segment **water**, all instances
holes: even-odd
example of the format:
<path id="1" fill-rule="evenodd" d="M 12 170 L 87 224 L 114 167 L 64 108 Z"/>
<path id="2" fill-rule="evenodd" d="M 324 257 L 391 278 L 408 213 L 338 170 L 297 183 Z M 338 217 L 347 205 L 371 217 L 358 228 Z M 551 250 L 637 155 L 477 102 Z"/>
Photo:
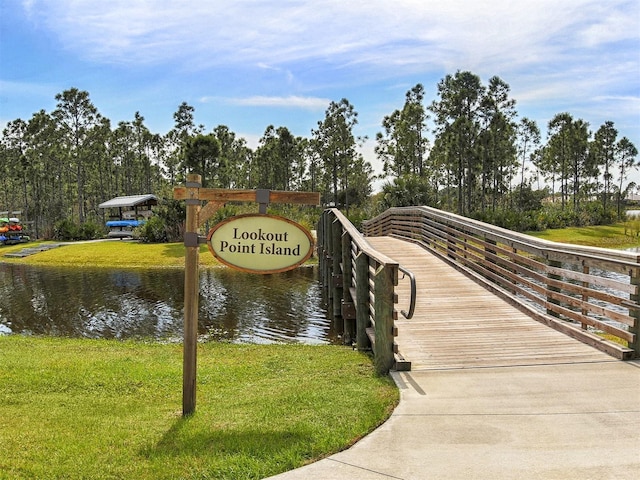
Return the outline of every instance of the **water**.
<path id="1" fill-rule="evenodd" d="M 182 340 L 184 272 L 178 269 L 122 270 L 55 268 L 0 263 L 0 334 L 25 334 L 96 338 Z M 339 343 L 323 306 L 315 267 L 305 267 L 275 275 L 254 275 L 223 268 L 209 269 L 200 271 L 199 339 L 203 341 L 222 341 L 264 343 L 283 342 L 312 343 Z"/>

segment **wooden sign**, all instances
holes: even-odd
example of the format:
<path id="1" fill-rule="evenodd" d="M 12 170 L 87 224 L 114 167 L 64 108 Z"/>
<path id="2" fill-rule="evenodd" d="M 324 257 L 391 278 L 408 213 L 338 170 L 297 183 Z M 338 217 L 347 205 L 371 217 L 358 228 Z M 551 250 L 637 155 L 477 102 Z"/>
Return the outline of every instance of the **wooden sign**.
<path id="1" fill-rule="evenodd" d="M 320 205 L 320 194 L 316 192 L 292 192 L 263 190 L 230 190 L 201 188 L 201 176 L 196 174 L 188 174 L 185 187 L 174 187 L 174 200 L 184 200 L 186 205 L 185 241 L 184 332 L 183 357 L 183 416 L 189 416 L 195 412 L 196 400 L 196 380 L 199 280 L 198 266 L 199 260 L 199 227 L 217 211 L 225 202 L 234 201 L 258 202 L 262 218 L 267 217 L 266 212 L 268 203 L 284 203 L 310 205 Z M 289 225 L 280 232 L 277 228 L 284 228 L 282 224 L 253 227 L 241 224 L 231 225 L 231 237 L 226 239 L 221 236 L 225 232 L 220 232 L 220 241 L 230 242 L 222 248 L 228 253 L 232 250 L 231 245 L 233 240 L 233 250 L 242 251 L 253 250 L 272 257 L 287 257 L 289 262 L 298 257 L 297 253 L 305 252 L 302 260 L 297 260 L 280 270 L 275 263 L 256 273 L 269 273 L 291 269 L 303 262 L 311 255 L 311 248 L 306 242 L 313 243 L 309 233 L 294 222 L 282 219 L 302 229 L 307 240 L 302 239 L 297 243 L 288 244 L 294 237 L 295 230 Z M 212 232 L 209 243 L 218 241 L 218 237 L 213 238 Z M 250 247 L 249 241 L 256 242 L 254 247 Z M 229 222 L 222 222 L 221 229 Z"/>
<path id="2" fill-rule="evenodd" d="M 211 229 L 207 237 L 207 243 L 210 251 L 220 262 L 230 267 L 247 272 L 262 274 L 278 273 L 294 269 L 303 263 L 311 256 L 313 248 L 313 239 L 311 235 L 305 228 L 293 221 L 283 217 L 263 214 L 248 214 L 232 217 L 221 222 Z"/>

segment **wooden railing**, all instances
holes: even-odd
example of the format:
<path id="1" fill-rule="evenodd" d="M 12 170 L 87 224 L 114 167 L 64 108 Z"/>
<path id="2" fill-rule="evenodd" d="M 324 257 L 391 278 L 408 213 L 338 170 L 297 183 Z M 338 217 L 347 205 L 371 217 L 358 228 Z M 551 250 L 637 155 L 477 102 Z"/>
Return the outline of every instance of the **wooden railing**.
<path id="1" fill-rule="evenodd" d="M 398 334 L 394 324 L 397 314 L 394 306 L 397 301 L 395 289 L 398 283 L 399 264 L 373 249 L 362 235 L 338 209 L 327 209 L 323 213 L 317 227 L 318 245 L 318 252 L 321 280 L 328 302 L 328 308 L 334 319 L 342 319 L 345 343 L 355 343 L 357 350 L 372 350 L 374 354 L 374 363 L 377 371 L 383 375 L 391 369 L 402 370 L 410 369 L 410 364 L 398 356 L 394 338 Z M 409 312 L 402 311 L 405 316 L 409 316 L 413 309 L 409 306 Z"/>
<path id="2" fill-rule="evenodd" d="M 364 223 L 363 229 L 366 236 L 393 236 L 419 244 L 463 271 L 538 320 L 598 348 L 620 359 L 640 358 L 639 328 L 640 320 L 640 258 L 638 254 L 621 251 L 556 243 L 543 240 L 428 207 L 403 207 L 390 209 L 377 217 Z M 603 339 L 602 332 L 614 337 L 614 342 Z"/>

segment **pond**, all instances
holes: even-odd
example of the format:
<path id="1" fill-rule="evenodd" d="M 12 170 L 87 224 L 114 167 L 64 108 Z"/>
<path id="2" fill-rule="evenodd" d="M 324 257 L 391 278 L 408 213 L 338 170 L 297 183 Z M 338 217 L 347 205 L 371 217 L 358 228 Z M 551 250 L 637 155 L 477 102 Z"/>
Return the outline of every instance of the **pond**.
<path id="1" fill-rule="evenodd" d="M 55 268 L 0 263 L 0 334 L 27 334 L 93 338 L 148 339 L 182 342 L 184 271 L 179 269 L 123 270 Z M 206 269 L 200 271 L 199 340 L 263 343 L 286 342 L 309 343 L 339 343 L 323 306 L 321 288 L 317 280 L 317 267 L 303 267 L 277 275 L 252 275 L 225 268 Z"/>

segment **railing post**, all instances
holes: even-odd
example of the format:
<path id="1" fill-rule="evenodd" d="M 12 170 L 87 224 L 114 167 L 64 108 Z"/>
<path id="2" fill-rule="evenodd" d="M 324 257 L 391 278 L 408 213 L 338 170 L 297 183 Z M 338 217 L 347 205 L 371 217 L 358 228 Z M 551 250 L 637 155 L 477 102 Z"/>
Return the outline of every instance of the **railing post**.
<path id="1" fill-rule="evenodd" d="M 333 239 L 332 228 L 334 216 L 331 211 L 327 211 L 324 220 L 325 255 L 325 280 L 327 300 L 327 310 L 329 315 L 333 318 L 333 301 L 334 289 L 333 266 L 334 268 L 333 257 L 334 253 L 333 246 Z"/>
<path id="2" fill-rule="evenodd" d="M 583 291 L 582 297 L 581 297 L 584 304 L 588 303 L 589 299 L 589 296 L 585 293 Z M 589 266 L 583 265 L 583 273 L 585 274 L 589 274 L 590 270 Z M 588 330 L 588 326 L 586 323 L 582 322 L 580 327 L 584 330 Z M 582 286 L 585 288 L 585 292 L 589 286 L 589 282 L 582 282 Z M 585 317 L 588 313 L 588 312 L 586 308 L 582 308 L 581 312 Z"/>
<path id="3" fill-rule="evenodd" d="M 342 252 L 342 223 L 336 218 L 334 218 L 331 225 L 331 241 L 332 263 L 332 283 L 333 289 L 332 300 L 333 315 L 334 319 L 341 319 L 341 307 L 343 295 L 343 274 L 341 270 Z"/>
<path id="4" fill-rule="evenodd" d="M 562 267 L 562 263 L 558 261 L 552 260 L 548 260 L 548 266 L 560 268 Z M 550 297 L 552 296 L 547 296 L 547 303 L 552 304 L 559 305 L 560 302 L 557 300 Z M 559 313 L 549 308 L 546 309 L 547 314 L 557 317 L 560 317 Z M 561 278 L 558 274 L 548 273 L 548 278 L 556 280 L 560 280 Z M 559 288 L 547 285 L 547 290 L 551 292 L 560 292 Z"/>
<path id="5" fill-rule="evenodd" d="M 359 351 L 371 349 L 371 344 L 368 336 L 366 330 L 369 326 L 370 321 L 369 306 L 370 299 L 369 290 L 369 259 L 367 255 L 361 251 L 356 258 L 356 347 Z"/>
<path id="6" fill-rule="evenodd" d="M 633 349 L 635 358 L 640 358 L 640 268 L 635 268 L 630 271 L 630 283 L 635 286 L 635 293 L 630 294 L 630 300 L 636 304 L 639 308 L 629 309 L 629 315 L 635 319 L 634 325 L 629 327 L 629 332 L 635 334 L 635 342 L 629 342 L 629 348 Z"/>
<path id="7" fill-rule="evenodd" d="M 495 260 L 491 258 L 490 255 L 498 255 L 497 254 L 497 252 L 493 247 L 497 245 L 497 243 L 495 240 L 485 237 L 484 238 L 485 244 L 485 248 L 484 248 L 486 253 L 491 254 L 489 255 L 485 255 L 485 261 L 489 263 L 495 264 Z M 490 267 L 486 267 L 491 271 L 494 271 Z"/>
<path id="8" fill-rule="evenodd" d="M 325 213 L 323 212 L 320 216 L 316 228 L 316 233 L 317 239 L 316 246 L 316 250 L 318 261 L 318 269 L 319 279 L 321 283 L 322 288 L 325 289 L 325 283 L 324 270 L 325 266 L 324 247 L 324 235 L 323 220 Z"/>
<path id="9" fill-rule="evenodd" d="M 394 305 L 394 299 L 393 295 L 397 274 L 397 270 L 393 268 L 381 266 L 376 270 L 374 281 L 375 336 L 374 355 L 374 362 L 376 370 L 379 374 L 387 374 L 394 364 L 393 339 L 393 329 L 394 321 L 393 317 Z"/>
<path id="10" fill-rule="evenodd" d="M 342 249 L 343 289 L 343 295 L 341 309 L 341 314 L 344 324 L 344 332 L 343 336 L 344 344 L 349 345 L 353 343 L 355 336 L 355 323 L 354 304 L 351 293 L 351 289 L 353 281 L 353 269 L 351 253 L 351 237 L 348 232 L 344 232 L 341 239 Z"/>

